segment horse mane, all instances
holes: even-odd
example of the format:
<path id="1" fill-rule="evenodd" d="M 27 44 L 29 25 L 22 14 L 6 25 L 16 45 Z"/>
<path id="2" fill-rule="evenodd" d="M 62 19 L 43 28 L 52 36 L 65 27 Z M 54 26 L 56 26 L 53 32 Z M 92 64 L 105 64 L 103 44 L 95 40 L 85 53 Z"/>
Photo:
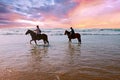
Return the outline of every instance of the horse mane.
<path id="1" fill-rule="evenodd" d="M 28 29 L 29 31 L 35 33 L 33 30 Z"/>
<path id="2" fill-rule="evenodd" d="M 71 33 L 67 30 L 65 30 L 66 32 L 70 34 Z"/>
<path id="3" fill-rule="evenodd" d="M 28 29 L 28 30 L 34 32 L 32 30 Z"/>

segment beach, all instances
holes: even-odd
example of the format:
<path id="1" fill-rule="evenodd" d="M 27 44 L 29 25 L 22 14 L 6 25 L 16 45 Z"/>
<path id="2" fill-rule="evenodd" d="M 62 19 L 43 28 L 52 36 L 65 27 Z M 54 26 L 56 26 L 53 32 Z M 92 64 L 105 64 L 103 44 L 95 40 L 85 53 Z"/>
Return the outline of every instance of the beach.
<path id="1" fill-rule="evenodd" d="M 33 41 L 31 45 L 29 42 L 31 38 L 30 35 L 26 35 L 22 34 L 19 32 L 15 31 L 16 33 L 20 33 L 21 34 L 15 34 L 13 33 L 12 35 L 5 32 L 1 34 L 0 35 L 0 80 L 119 80 L 120 78 L 120 63 L 119 65 L 120 59 L 120 35 L 118 34 L 110 34 L 100 33 L 99 35 L 95 33 L 93 34 L 92 35 L 91 30 L 89 34 L 88 33 L 83 31 L 83 32 L 77 31 L 81 33 L 82 43 L 78 45 L 78 41 L 76 39 L 71 42 L 68 42 L 68 39 L 66 35 L 62 35 L 64 32 L 63 28 L 62 30 L 57 29 L 55 30 L 51 30 L 55 32 L 45 31 L 44 33 L 48 34 L 49 41 L 50 45 L 44 45 L 43 41 L 38 41 L 38 45 L 35 45 Z M 56 32 L 61 33 L 55 35 L 53 34 L 58 33 Z"/>

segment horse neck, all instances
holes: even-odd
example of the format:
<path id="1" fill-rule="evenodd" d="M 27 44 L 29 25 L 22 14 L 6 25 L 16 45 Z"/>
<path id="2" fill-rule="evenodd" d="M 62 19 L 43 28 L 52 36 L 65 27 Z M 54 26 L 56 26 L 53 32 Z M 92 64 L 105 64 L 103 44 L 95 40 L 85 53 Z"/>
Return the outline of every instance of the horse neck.
<path id="1" fill-rule="evenodd" d="M 66 33 L 69 37 L 70 34 L 71 33 L 67 31 Z"/>
<path id="2" fill-rule="evenodd" d="M 36 32 L 35 34 L 32 30 L 30 33 L 31 37 L 32 36 L 36 35 Z"/>

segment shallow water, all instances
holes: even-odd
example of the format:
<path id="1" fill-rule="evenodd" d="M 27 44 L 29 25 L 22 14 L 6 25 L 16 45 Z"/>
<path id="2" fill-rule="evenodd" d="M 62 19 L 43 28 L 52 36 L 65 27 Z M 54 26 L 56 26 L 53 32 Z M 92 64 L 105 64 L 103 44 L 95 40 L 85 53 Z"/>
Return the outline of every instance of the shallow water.
<path id="1" fill-rule="evenodd" d="M 120 59 L 120 35 L 82 35 L 82 44 L 78 44 L 76 39 L 71 42 L 73 43 L 69 43 L 67 37 L 65 36 L 49 36 L 50 45 L 44 45 L 42 41 L 39 41 L 39 46 L 34 45 L 34 41 L 32 45 L 29 44 L 29 40 L 30 38 L 29 36 L 19 35 L 0 35 L 0 78 L 3 80 L 119 80 L 120 78 L 120 63 L 119 65 Z"/>

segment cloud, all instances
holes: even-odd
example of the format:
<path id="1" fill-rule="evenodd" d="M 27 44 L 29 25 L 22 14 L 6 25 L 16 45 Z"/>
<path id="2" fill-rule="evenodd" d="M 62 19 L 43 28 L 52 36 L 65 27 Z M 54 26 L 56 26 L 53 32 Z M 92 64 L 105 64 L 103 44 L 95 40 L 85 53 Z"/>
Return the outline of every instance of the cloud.
<path id="1" fill-rule="evenodd" d="M 10 24 L 16 26 L 17 24 L 21 25 L 17 22 L 20 21 L 22 21 L 21 24 L 24 23 L 25 25 L 32 22 L 38 23 L 39 22 L 44 24 L 48 23 L 52 25 L 59 24 L 67 25 L 71 23 L 72 24 L 77 24 L 83 22 L 88 21 L 92 19 L 98 18 L 102 16 L 110 14 L 115 12 L 119 12 L 120 10 L 120 5 L 119 7 L 120 1 L 120 0 L 0 0 L 0 25 L 2 24 L 6 25 L 6 26 Z"/>
<path id="2" fill-rule="evenodd" d="M 0 16 L 1 22 L 0 24 L 3 24 L 1 23 L 8 25 L 8 23 L 12 22 L 13 20 L 14 22 L 19 19 L 22 20 L 22 19 L 29 20 L 35 21 L 34 20 L 44 21 L 48 20 L 47 21 L 51 19 L 52 20 L 54 21 L 55 20 L 63 19 L 68 17 L 68 15 L 67 15 L 71 9 L 75 7 L 77 4 L 77 2 L 70 0 L 23 0 L 25 1 L 21 0 L 10 0 L 12 1 L 5 0 L 1 0 L 0 3 Z"/>
<path id="3" fill-rule="evenodd" d="M 45 18 L 51 18 L 48 16 L 52 16 L 55 17 L 59 19 L 67 18 L 68 17 L 67 13 L 68 14 L 70 10 L 76 6 L 78 4 L 75 2 L 60 0 L 56 0 L 52 3 L 54 4 L 44 4 L 43 6 L 37 7 L 32 7 L 31 11 L 32 9 L 36 14 L 39 13 L 40 13 L 41 16 Z"/>
<path id="4" fill-rule="evenodd" d="M 10 11 L 10 7 L 2 3 L 0 3 L 0 13 L 9 13 Z"/>
<path id="5" fill-rule="evenodd" d="M 77 5 L 77 3 L 70 0 L 24 0 L 26 1 L 20 0 L 16 0 L 18 1 L 13 1 L 13 3 L 12 3 L 14 7 L 14 11 L 18 12 L 19 13 L 23 14 L 27 16 L 27 15 L 31 15 L 32 17 L 36 16 L 40 16 L 40 14 L 46 18 L 45 16 L 50 15 L 60 18 L 66 17 L 68 15 L 66 15 L 69 11 L 69 10 Z"/>
<path id="6" fill-rule="evenodd" d="M 69 15 L 69 16 L 75 24 L 75 22 L 79 23 L 84 20 L 87 19 L 91 19 L 89 18 L 94 19 L 95 19 L 105 15 L 108 15 L 112 13 L 119 12 L 120 11 L 120 7 L 119 3 L 120 5 L 120 0 L 115 0 L 117 1 L 111 0 L 102 0 L 102 3 L 101 0 L 96 0 L 98 1 L 92 0 L 83 0 L 85 1 L 81 0 L 81 4 L 77 5 L 77 7 L 73 8 L 73 11 L 72 9 Z M 91 4 L 87 4 L 88 2 L 92 3 Z M 89 1 L 94 1 L 92 2 Z M 83 5 L 84 4 L 86 5 Z"/>

